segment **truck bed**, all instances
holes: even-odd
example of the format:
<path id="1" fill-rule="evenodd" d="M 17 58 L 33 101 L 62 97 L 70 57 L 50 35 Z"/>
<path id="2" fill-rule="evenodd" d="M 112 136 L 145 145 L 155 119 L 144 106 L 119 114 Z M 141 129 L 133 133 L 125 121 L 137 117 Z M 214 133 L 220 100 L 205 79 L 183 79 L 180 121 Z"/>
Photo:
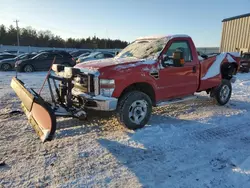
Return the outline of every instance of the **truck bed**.
<path id="1" fill-rule="evenodd" d="M 222 65 L 224 65 L 226 64 L 230 66 L 234 65 L 238 71 L 239 65 L 240 57 L 238 53 L 231 52 L 233 53 L 221 53 L 217 55 L 212 56 L 206 59 L 201 60 L 200 63 L 200 84 L 198 90 L 199 91 L 206 90 L 207 88 L 211 88 L 216 86 L 220 83 L 221 79 L 224 76 L 220 73 L 222 73 Z"/>

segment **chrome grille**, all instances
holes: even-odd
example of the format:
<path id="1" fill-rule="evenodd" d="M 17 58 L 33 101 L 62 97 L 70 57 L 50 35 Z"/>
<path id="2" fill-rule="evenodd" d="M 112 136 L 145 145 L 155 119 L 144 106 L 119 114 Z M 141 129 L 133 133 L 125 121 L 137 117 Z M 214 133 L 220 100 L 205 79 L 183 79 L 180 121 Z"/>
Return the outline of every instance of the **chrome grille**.
<path id="1" fill-rule="evenodd" d="M 95 87 L 95 81 L 96 77 L 94 75 L 90 75 L 82 74 L 81 75 L 77 75 L 74 80 L 74 87 L 82 91 L 83 92 L 90 94 L 95 94 L 96 96 L 97 92 L 94 90 L 98 89 Z M 99 88 L 97 91 L 99 92 Z M 98 80 L 98 77 L 97 78 Z M 97 86 L 98 88 L 98 85 Z"/>

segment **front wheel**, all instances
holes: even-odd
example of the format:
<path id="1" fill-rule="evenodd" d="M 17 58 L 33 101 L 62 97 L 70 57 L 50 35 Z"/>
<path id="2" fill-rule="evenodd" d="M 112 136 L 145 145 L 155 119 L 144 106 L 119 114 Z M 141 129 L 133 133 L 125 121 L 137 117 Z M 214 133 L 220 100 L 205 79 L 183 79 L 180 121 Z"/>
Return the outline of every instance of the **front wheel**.
<path id="1" fill-rule="evenodd" d="M 217 104 L 220 105 L 224 105 L 229 101 L 231 97 L 232 89 L 231 82 L 228 80 L 223 79 L 220 85 L 214 89 L 213 94 L 214 99 Z"/>
<path id="2" fill-rule="evenodd" d="M 31 65 L 25 65 L 23 69 L 25 73 L 26 72 L 33 72 L 34 70 L 33 66 Z"/>
<path id="3" fill-rule="evenodd" d="M 9 71 L 11 69 L 11 65 L 7 63 L 6 63 L 2 65 L 2 70 L 5 71 Z"/>
<path id="4" fill-rule="evenodd" d="M 122 125 L 129 129 L 133 130 L 141 128 L 145 126 L 149 120 L 151 116 L 152 108 L 152 104 L 151 100 L 148 95 L 142 92 L 136 91 L 132 91 L 130 92 L 125 94 L 120 100 L 118 104 L 117 115 L 118 119 Z"/>

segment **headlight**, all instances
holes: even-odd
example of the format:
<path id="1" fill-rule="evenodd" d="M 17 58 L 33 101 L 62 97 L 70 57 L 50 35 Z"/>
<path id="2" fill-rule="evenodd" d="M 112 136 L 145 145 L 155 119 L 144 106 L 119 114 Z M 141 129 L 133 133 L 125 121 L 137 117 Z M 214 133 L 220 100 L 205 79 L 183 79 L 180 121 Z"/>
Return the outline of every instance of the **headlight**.
<path id="1" fill-rule="evenodd" d="M 104 79 L 100 79 L 100 94 L 107 97 L 111 97 L 115 88 L 115 80 Z"/>
<path id="2" fill-rule="evenodd" d="M 115 81 L 114 80 L 106 79 L 100 79 L 100 84 L 101 88 L 103 86 L 114 86 L 115 85 Z"/>

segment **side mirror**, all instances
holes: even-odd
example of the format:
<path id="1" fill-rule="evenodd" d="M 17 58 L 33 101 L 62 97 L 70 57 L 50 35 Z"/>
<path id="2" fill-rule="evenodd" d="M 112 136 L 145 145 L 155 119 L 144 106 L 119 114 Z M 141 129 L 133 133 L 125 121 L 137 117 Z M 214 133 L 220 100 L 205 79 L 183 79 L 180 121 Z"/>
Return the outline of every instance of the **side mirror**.
<path id="1" fill-rule="evenodd" d="M 116 51 L 115 54 L 116 57 L 119 53 L 119 51 Z"/>
<path id="2" fill-rule="evenodd" d="M 166 55 L 165 55 L 161 57 L 161 63 L 164 68 L 168 66 L 174 66 L 172 58 Z"/>
<path id="3" fill-rule="evenodd" d="M 184 55 L 182 51 L 180 50 L 176 50 L 173 54 L 173 63 L 175 67 L 180 67 L 184 66 L 185 61 L 184 60 Z"/>

